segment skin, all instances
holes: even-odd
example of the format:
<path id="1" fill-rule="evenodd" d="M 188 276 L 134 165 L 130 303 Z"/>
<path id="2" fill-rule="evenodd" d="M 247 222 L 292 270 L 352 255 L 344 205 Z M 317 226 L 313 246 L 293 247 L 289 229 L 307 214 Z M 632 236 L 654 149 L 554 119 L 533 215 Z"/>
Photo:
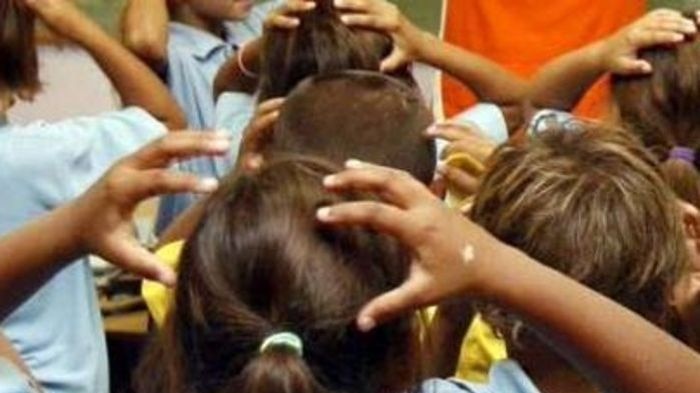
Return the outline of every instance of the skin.
<path id="1" fill-rule="evenodd" d="M 168 24 L 171 19 L 210 33 L 222 38 L 224 34 L 223 21 L 239 21 L 244 19 L 251 13 L 254 3 L 250 0 L 173 0 L 169 2 L 165 0 L 128 0 L 122 20 L 122 32 L 124 45 L 144 61 L 159 71 L 163 70 L 167 65 Z"/>
<path id="2" fill-rule="evenodd" d="M 193 192 L 206 193 L 213 191 L 219 185 L 215 179 L 199 179 L 192 175 L 172 172 L 168 168 L 170 162 L 202 155 L 222 155 L 228 152 L 230 141 L 226 135 L 185 131 L 170 134 L 117 163 L 98 182 L 79 198 L 26 225 L 22 228 L 0 238 L 0 255 L 12 256 L 0 264 L 0 320 L 4 319 L 20 304 L 69 263 L 79 257 L 90 253 L 98 255 L 124 269 L 149 279 L 157 280 L 171 286 L 175 280 L 174 272 L 160 263 L 158 259 L 140 245 L 134 236 L 131 223 L 135 208 L 141 201 L 165 193 Z"/>
<path id="3" fill-rule="evenodd" d="M 316 216 L 322 224 L 338 226 L 365 226 L 395 237 L 415 253 L 409 276 L 402 286 L 375 299 L 365 306 L 358 315 L 358 327 L 365 331 L 373 329 L 377 324 L 402 314 L 455 297 L 467 296 L 494 302 L 522 316 L 561 354 L 574 362 L 581 371 L 600 386 L 611 391 L 627 393 L 691 393 L 700 390 L 700 356 L 691 349 L 632 312 L 569 278 L 533 260 L 521 252 L 500 242 L 468 219 L 448 209 L 421 184 L 406 173 L 351 160 L 346 171 L 326 178 L 323 184 L 330 190 L 355 190 L 372 191 L 381 196 L 384 202 L 371 201 L 346 203 L 319 209 Z M 464 253 L 471 246 L 472 253 Z"/>

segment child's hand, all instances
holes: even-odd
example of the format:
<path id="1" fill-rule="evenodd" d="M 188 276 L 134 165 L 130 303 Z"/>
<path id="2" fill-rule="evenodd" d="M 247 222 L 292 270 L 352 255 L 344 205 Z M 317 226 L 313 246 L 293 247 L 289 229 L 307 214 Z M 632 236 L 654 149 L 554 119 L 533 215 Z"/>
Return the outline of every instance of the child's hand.
<path id="1" fill-rule="evenodd" d="M 381 68 L 383 72 L 393 71 L 414 61 L 421 60 L 430 35 L 413 25 L 401 12 L 397 6 L 385 0 L 334 0 L 335 7 L 345 13 L 341 17 L 342 21 L 349 26 L 361 27 L 383 31 L 391 36 L 394 42 L 394 50 L 382 63 Z"/>
<path id="2" fill-rule="evenodd" d="M 434 304 L 456 295 L 474 294 L 478 288 L 478 272 L 481 262 L 494 257 L 494 250 L 502 250 L 503 245 L 485 231 L 457 213 L 450 210 L 423 185 L 405 172 L 350 160 L 346 171 L 326 178 L 323 184 L 330 190 L 341 191 L 350 189 L 374 192 L 386 202 L 365 201 L 345 203 L 320 209 L 317 214 L 318 220 L 324 223 L 341 226 L 362 225 L 393 236 L 412 250 L 415 257 L 408 280 L 399 288 L 377 298 L 364 307 L 358 318 L 358 324 L 361 330 L 370 330 L 378 323 L 415 309 Z"/>
<path id="3" fill-rule="evenodd" d="M 138 204 L 146 199 L 165 193 L 193 192 L 206 193 L 213 191 L 218 185 L 216 179 L 199 179 L 194 175 L 172 172 L 167 168 L 174 160 L 182 160 L 201 155 L 222 155 L 228 153 L 230 146 L 229 137 L 223 134 L 195 132 L 176 132 L 168 135 L 115 164 L 101 179 L 82 196 L 70 205 L 76 224 L 73 226 L 77 243 L 87 252 L 96 254 L 118 266 L 149 279 L 159 281 L 167 285 L 174 285 L 175 275 L 173 271 L 160 263 L 156 257 L 140 245 L 133 235 L 132 225 L 132 216 Z"/>
<path id="4" fill-rule="evenodd" d="M 243 140 L 238 155 L 238 161 L 235 167 L 246 171 L 254 171 L 260 168 L 263 163 L 262 151 L 271 138 L 274 126 L 280 115 L 281 108 L 285 101 L 284 98 L 275 98 L 263 102 L 256 108 L 256 112 L 253 118 L 243 134 Z"/>
<path id="5" fill-rule="evenodd" d="M 683 41 L 687 35 L 697 34 L 698 29 L 695 21 L 686 18 L 678 11 L 665 9 L 661 9 L 652 12 L 630 25 L 624 28 L 603 43 L 601 55 L 602 66 L 606 71 L 622 75 L 648 74 L 653 71 L 650 62 L 639 59 L 638 52 L 643 49 L 661 45 L 677 44 Z"/>
<path id="6" fill-rule="evenodd" d="M 294 29 L 298 27 L 300 23 L 298 15 L 312 10 L 316 8 L 315 0 L 287 0 L 281 5 L 268 14 L 264 23 L 265 30 L 280 29 Z"/>

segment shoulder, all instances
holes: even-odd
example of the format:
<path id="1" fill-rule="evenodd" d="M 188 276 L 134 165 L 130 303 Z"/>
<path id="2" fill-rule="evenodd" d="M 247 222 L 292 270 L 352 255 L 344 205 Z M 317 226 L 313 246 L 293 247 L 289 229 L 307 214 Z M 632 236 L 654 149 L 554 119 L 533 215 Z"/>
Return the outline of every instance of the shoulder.
<path id="1" fill-rule="evenodd" d="M 454 380 L 436 379 L 431 379 L 424 382 L 417 391 L 419 393 L 481 393 L 481 391 L 473 390 L 470 384 Z"/>

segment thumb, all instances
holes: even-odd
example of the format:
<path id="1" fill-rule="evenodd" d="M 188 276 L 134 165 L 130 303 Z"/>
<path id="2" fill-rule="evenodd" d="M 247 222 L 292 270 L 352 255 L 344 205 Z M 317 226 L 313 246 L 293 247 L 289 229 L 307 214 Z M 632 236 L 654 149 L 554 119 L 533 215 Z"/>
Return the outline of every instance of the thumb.
<path id="1" fill-rule="evenodd" d="M 395 71 L 401 67 L 406 64 L 406 57 L 403 51 L 399 48 L 395 46 L 390 55 L 381 62 L 380 68 L 381 72 L 386 73 Z"/>
<path id="2" fill-rule="evenodd" d="M 619 69 L 617 73 L 623 75 L 644 75 L 651 74 L 653 70 L 652 65 L 648 61 L 637 59 L 622 59 L 619 65 Z"/>
<path id="3" fill-rule="evenodd" d="M 419 308 L 423 306 L 419 295 L 421 291 L 409 282 L 392 291 L 386 293 L 372 300 L 362 308 L 358 316 L 357 321 L 358 328 L 364 332 L 368 332 L 374 329 L 377 325 Z"/>

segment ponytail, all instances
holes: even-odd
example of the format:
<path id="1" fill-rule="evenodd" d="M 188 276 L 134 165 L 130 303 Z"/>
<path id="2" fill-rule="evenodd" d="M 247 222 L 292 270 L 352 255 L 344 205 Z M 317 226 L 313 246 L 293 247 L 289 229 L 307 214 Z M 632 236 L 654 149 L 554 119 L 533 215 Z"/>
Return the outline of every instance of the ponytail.
<path id="1" fill-rule="evenodd" d="M 303 358 L 298 355 L 294 350 L 287 347 L 276 347 L 262 353 L 250 361 L 229 387 L 224 392 L 229 393 L 320 393 L 325 392 L 317 382 Z"/>

